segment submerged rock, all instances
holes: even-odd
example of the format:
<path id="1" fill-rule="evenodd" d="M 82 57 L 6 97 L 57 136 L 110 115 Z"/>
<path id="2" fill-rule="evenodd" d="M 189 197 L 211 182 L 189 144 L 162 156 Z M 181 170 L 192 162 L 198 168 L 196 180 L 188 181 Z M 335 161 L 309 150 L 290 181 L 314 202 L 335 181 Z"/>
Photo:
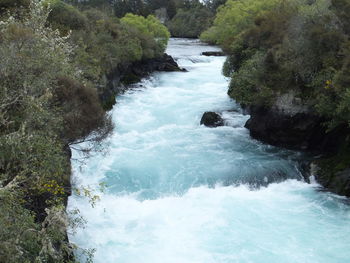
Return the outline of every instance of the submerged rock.
<path id="1" fill-rule="evenodd" d="M 222 118 L 218 113 L 212 112 L 205 112 L 202 117 L 200 123 L 202 125 L 206 125 L 204 126 L 215 128 L 213 127 L 223 126 L 224 124 L 224 122 Z"/>
<path id="2" fill-rule="evenodd" d="M 220 51 L 205 51 L 207 52 L 202 52 L 201 55 L 208 56 L 225 56 L 224 52 Z"/>

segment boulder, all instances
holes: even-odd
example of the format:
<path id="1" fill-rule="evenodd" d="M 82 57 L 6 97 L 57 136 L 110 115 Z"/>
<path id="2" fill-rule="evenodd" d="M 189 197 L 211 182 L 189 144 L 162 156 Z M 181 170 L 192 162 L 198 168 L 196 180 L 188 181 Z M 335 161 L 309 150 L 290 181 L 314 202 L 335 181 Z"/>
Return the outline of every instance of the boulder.
<path id="1" fill-rule="evenodd" d="M 205 51 L 207 52 L 202 52 L 201 55 L 206 56 L 225 56 L 225 54 L 221 51 Z"/>
<path id="2" fill-rule="evenodd" d="M 202 117 L 200 123 L 202 125 L 204 125 L 208 127 L 214 127 L 223 126 L 224 124 L 224 122 L 222 118 L 218 113 L 212 112 L 205 112 Z"/>

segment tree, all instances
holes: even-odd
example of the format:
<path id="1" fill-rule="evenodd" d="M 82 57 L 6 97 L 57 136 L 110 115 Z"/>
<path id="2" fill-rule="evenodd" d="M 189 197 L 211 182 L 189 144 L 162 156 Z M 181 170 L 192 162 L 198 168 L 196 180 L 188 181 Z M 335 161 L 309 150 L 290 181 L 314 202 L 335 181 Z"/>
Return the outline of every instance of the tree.
<path id="1" fill-rule="evenodd" d="M 121 18 L 122 17 L 126 15 L 127 13 L 131 13 L 139 15 L 147 15 L 148 13 L 147 8 L 146 6 L 142 0 L 116 0 L 113 5 L 114 7 L 114 12 L 116 16 Z"/>
<path id="2" fill-rule="evenodd" d="M 187 9 L 179 9 L 177 13 L 174 17 L 168 24 L 169 29 L 172 35 L 176 37 L 186 37 L 195 38 L 199 37 L 202 32 L 208 28 L 209 28 L 212 22 L 212 13 L 204 7 L 198 7 L 185 10 Z"/>
<path id="3" fill-rule="evenodd" d="M 143 40 L 151 39 L 155 39 L 155 45 L 153 45 L 152 41 L 142 41 L 141 43 L 143 47 L 143 52 L 144 50 L 143 57 L 146 58 L 151 58 L 159 55 L 163 53 L 166 47 L 170 34 L 165 26 L 161 24 L 159 20 L 158 20 L 153 16 L 149 16 L 145 18 L 141 16 L 134 15 L 129 13 L 121 19 L 121 22 L 126 25 L 135 27 L 140 35 L 145 39 Z"/>

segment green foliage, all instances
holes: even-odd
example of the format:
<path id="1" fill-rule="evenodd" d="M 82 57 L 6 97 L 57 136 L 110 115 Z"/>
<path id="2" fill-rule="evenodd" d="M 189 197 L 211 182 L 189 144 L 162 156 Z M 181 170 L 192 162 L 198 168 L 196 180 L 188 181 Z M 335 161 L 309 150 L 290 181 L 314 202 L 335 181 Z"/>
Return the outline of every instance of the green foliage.
<path id="1" fill-rule="evenodd" d="M 142 48 L 140 39 L 136 33 L 136 29 L 132 28 L 127 28 L 119 23 L 116 19 L 110 18 L 103 13 L 95 9 L 91 9 L 83 13 L 89 21 L 88 26 L 86 30 L 81 30 L 73 31 L 71 38 L 73 42 L 77 45 L 75 56 L 77 63 L 82 70 L 85 77 L 99 85 L 104 76 L 120 65 L 130 63 L 142 59 Z"/>
<path id="2" fill-rule="evenodd" d="M 36 255 L 38 255 L 40 251 L 40 239 L 38 235 L 38 226 L 34 221 L 34 217 L 28 210 L 23 208 L 18 202 L 17 198 L 8 193 L 4 195 L 0 195 L 0 208 L 1 212 L 0 221 L 1 228 L 0 229 L 0 262 L 10 262 L 8 263 L 22 262 L 26 263 L 35 262 Z"/>
<path id="3" fill-rule="evenodd" d="M 217 7 L 225 2 L 225 0 L 209 0 L 204 2 L 197 0 L 112 0 L 87 0 L 83 1 L 75 0 L 67 0 L 65 1 L 86 10 L 91 7 L 100 9 L 111 15 L 113 13 L 117 18 L 122 18 L 131 14 L 146 17 L 150 15 L 160 16 L 160 18 L 166 25 L 170 27 L 172 35 L 184 37 L 198 37 L 200 33 L 210 26 L 214 16 Z M 141 41 L 148 41 L 148 39 L 144 40 Z M 131 19 L 131 20 L 136 20 L 135 18 Z M 136 21 L 133 22 L 137 24 Z"/>
<path id="4" fill-rule="evenodd" d="M 169 36 L 167 29 L 156 19 L 152 15 L 146 18 L 130 14 L 120 20 L 98 9 L 88 9 L 81 11 L 74 7 L 65 3 L 60 0 L 47 0 L 44 5 L 52 7 L 48 20 L 51 26 L 58 29 L 63 36 L 71 34 L 70 40 L 73 45 L 77 47 L 74 52 L 75 61 L 80 68 L 84 77 L 92 82 L 97 86 L 105 87 L 105 76 L 111 72 L 119 68 L 139 60 L 157 57 L 162 55 L 166 47 Z M 98 3 L 86 2 L 91 6 L 100 6 Z"/>
<path id="5" fill-rule="evenodd" d="M 69 250 L 65 230 L 57 220 L 64 222 L 64 204 L 70 192 L 70 169 L 68 145 L 88 140 L 96 145 L 111 132 L 111 122 L 102 109 L 96 91 L 82 75 L 74 60 L 75 50 L 67 37 L 62 37 L 60 33 L 47 26 L 49 14 L 47 8 L 38 1 L 33 1 L 27 12 L 18 18 L 12 16 L 0 22 L 0 53 L 2 60 L 0 71 L 0 207 L 0 262 L 69 262 Z"/>
<path id="6" fill-rule="evenodd" d="M 52 27 L 59 29 L 62 33 L 67 34 L 71 30 L 77 30 L 84 29 L 88 23 L 87 19 L 78 9 L 59 0 L 46 0 L 43 4 L 51 9 L 48 19 L 49 22 Z"/>
<path id="7" fill-rule="evenodd" d="M 63 127 L 62 134 L 65 143 L 77 143 L 77 141 L 86 141 L 88 137 L 91 137 L 91 130 L 97 135 L 94 138 L 95 141 L 101 141 L 106 138 L 111 131 L 112 127 L 110 124 L 111 120 L 105 117 L 105 113 L 100 104 L 98 96 L 95 88 L 89 87 L 70 77 L 57 77 L 57 86 L 54 91 L 53 98 L 54 104 L 61 109 L 60 112 L 63 117 Z"/>
<path id="8" fill-rule="evenodd" d="M 5 13 L 9 11 L 14 11 L 15 8 L 19 8 L 21 7 L 26 8 L 29 6 L 30 2 L 30 0 L 0 0 L 0 14 Z"/>
<path id="9" fill-rule="evenodd" d="M 173 37 L 187 37 L 194 38 L 199 37 L 199 35 L 211 25 L 213 15 L 209 10 L 205 8 L 200 6 L 200 7 L 193 8 L 185 10 L 183 9 L 179 9 L 174 17 L 168 24 L 169 29 Z"/>
<path id="10" fill-rule="evenodd" d="M 213 27 L 204 32 L 201 36 L 202 40 L 214 43 L 221 45 L 225 49 L 229 49 L 231 43 L 234 37 L 241 32 L 246 28 L 252 25 L 256 16 L 261 13 L 274 7 L 279 0 L 228 0 L 225 4 L 219 7 L 217 13 L 214 23 Z"/>
<path id="11" fill-rule="evenodd" d="M 345 124 L 350 124 L 350 62 L 349 25 L 350 17 L 349 12 L 350 2 L 343 0 L 322 0 L 308 1 L 304 0 L 294 1 L 271 0 L 267 1 L 257 0 L 234 1 L 230 0 L 219 8 L 213 27 L 202 34 L 202 39 L 222 45 L 229 55 L 224 67 L 224 75 L 232 77 L 229 91 L 229 95 L 244 104 L 273 104 L 276 97 L 291 90 L 320 115 L 326 118 L 329 129 Z"/>
<path id="12" fill-rule="evenodd" d="M 205 0 L 201 1 L 204 2 L 207 7 L 212 11 L 215 12 L 218 8 L 219 7 L 227 2 L 225 1 L 227 0 Z"/>
<path id="13" fill-rule="evenodd" d="M 170 34 L 166 27 L 159 22 L 154 16 L 149 15 L 147 18 L 129 13 L 124 16 L 121 20 L 122 23 L 127 26 L 132 26 L 138 30 L 138 34 L 141 38 L 141 43 L 143 50 L 143 58 L 151 58 L 162 55 L 165 50 L 168 41 L 170 36 Z M 152 43 L 152 40 L 155 40 L 155 43 Z"/>
<path id="14" fill-rule="evenodd" d="M 236 100 L 246 105 L 257 104 L 267 104 L 271 102 L 273 94 L 270 88 L 266 85 L 256 85 L 256 80 L 260 80 L 264 79 L 265 74 L 263 65 L 264 61 L 264 56 L 262 52 L 257 52 L 251 59 L 246 61 L 241 67 L 238 73 L 233 72 L 228 94 L 232 97 L 236 98 Z M 259 97 L 252 97 L 251 94 L 259 94 Z"/>
<path id="15" fill-rule="evenodd" d="M 145 2 L 141 0 L 116 0 L 114 4 L 114 12 L 117 17 L 124 17 L 127 13 L 131 13 L 139 15 L 145 15 L 149 14 L 149 9 Z"/>

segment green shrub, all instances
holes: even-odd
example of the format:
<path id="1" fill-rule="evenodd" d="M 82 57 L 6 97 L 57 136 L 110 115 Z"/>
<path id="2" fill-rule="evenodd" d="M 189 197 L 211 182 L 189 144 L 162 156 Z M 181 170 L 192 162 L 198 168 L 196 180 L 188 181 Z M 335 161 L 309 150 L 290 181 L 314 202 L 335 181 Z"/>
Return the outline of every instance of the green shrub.
<path id="1" fill-rule="evenodd" d="M 212 13 L 207 9 L 203 7 L 195 8 L 185 10 L 183 9 L 179 9 L 174 17 L 168 24 L 169 29 L 173 37 L 184 37 L 197 38 L 205 30 L 211 25 L 212 19 Z"/>
<path id="2" fill-rule="evenodd" d="M 30 0 L 0 0 L 0 14 L 2 14 L 8 12 L 12 12 L 17 8 L 23 7 L 24 8 L 28 8 L 30 3 Z"/>
<path id="3" fill-rule="evenodd" d="M 141 16 L 135 15 L 129 13 L 120 20 L 125 25 L 132 26 L 138 30 L 138 35 L 141 39 L 141 43 L 143 50 L 143 58 L 150 58 L 158 56 L 162 54 L 165 50 L 170 34 L 166 27 L 160 23 L 161 22 L 151 15 L 146 18 Z"/>
<path id="4" fill-rule="evenodd" d="M 214 23 L 213 27 L 204 32 L 201 36 L 201 40 L 207 41 L 221 45 L 225 49 L 229 49 L 231 43 L 236 36 L 237 35 L 248 27 L 253 25 L 255 17 L 259 14 L 274 7 L 279 0 L 229 0 L 224 4 L 219 7 L 217 13 Z"/>
<path id="5" fill-rule="evenodd" d="M 48 5 L 51 10 L 49 15 L 48 20 L 51 26 L 60 30 L 62 33 L 67 34 L 71 30 L 77 30 L 84 29 L 87 25 L 88 22 L 86 16 L 83 15 L 79 10 L 72 6 L 67 4 L 60 0 L 47 0 L 44 2 L 46 7 Z"/>
<path id="6" fill-rule="evenodd" d="M 110 119 L 105 117 L 105 113 L 100 104 L 96 89 L 85 85 L 73 79 L 66 77 L 59 77 L 53 96 L 54 98 L 54 105 L 60 108 L 63 119 L 63 124 L 62 137 L 64 138 L 64 142 L 69 143 L 76 143 L 76 141 L 83 141 L 90 136 L 91 130 L 98 134 L 98 140 L 104 139 L 111 131 L 112 127 Z"/>

